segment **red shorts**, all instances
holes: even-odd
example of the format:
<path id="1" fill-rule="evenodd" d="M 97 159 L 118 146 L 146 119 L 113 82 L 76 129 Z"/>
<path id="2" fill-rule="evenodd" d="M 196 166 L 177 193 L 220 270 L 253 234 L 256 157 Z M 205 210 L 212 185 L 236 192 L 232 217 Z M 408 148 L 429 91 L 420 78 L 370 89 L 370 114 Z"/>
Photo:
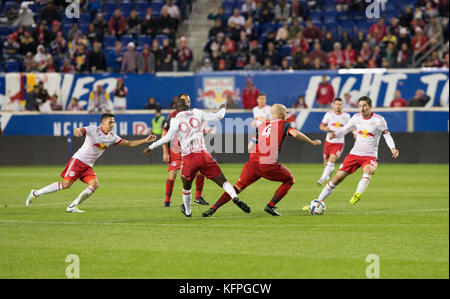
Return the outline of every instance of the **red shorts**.
<path id="1" fill-rule="evenodd" d="M 336 155 L 338 159 L 342 153 L 344 147 L 344 143 L 331 143 L 326 141 L 324 142 L 323 157 L 324 159 L 328 159 L 329 158 L 331 154 Z"/>
<path id="2" fill-rule="evenodd" d="M 214 160 L 208 152 L 204 151 L 197 153 L 192 153 L 188 155 L 182 157 L 182 160 L 180 174 L 181 176 L 191 182 L 196 177 L 198 170 L 205 176 L 209 179 L 219 176 L 222 173 L 220 168 L 216 161 Z"/>
<path id="3" fill-rule="evenodd" d="M 253 160 L 249 160 L 244 166 L 238 181 L 236 185 L 241 191 L 262 177 L 266 179 L 271 181 L 284 182 L 294 182 L 294 177 L 289 169 L 287 168 L 279 162 L 271 164 L 261 164 L 257 161 Z"/>
<path id="4" fill-rule="evenodd" d="M 349 154 L 348 154 L 341 165 L 338 171 L 342 171 L 347 172 L 351 174 L 354 173 L 360 166 L 362 169 L 367 165 L 372 165 L 376 170 L 377 166 L 377 158 L 370 156 L 360 156 Z"/>
<path id="5" fill-rule="evenodd" d="M 77 179 L 81 179 L 83 182 L 88 183 L 91 179 L 96 179 L 96 175 L 94 171 L 91 166 L 87 165 L 79 160 L 74 158 L 71 158 L 67 164 L 65 168 L 60 175 L 63 179 L 68 180 L 74 183 Z"/>
<path id="6" fill-rule="evenodd" d="M 182 158 L 182 157 L 180 153 L 176 154 L 171 151 L 169 153 L 169 160 L 168 167 L 168 171 L 175 170 L 179 170 L 181 166 Z"/>

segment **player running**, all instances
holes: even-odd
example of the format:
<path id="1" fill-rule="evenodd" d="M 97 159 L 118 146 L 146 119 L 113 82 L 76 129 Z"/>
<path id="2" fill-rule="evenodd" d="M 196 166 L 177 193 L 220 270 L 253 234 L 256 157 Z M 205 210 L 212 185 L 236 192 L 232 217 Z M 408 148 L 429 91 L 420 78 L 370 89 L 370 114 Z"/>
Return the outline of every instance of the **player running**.
<path id="1" fill-rule="evenodd" d="M 335 132 L 344 126 L 350 119 L 350 114 L 343 112 L 343 100 L 339 98 L 335 98 L 333 102 L 333 111 L 327 112 L 324 116 L 320 125 L 320 130 L 324 131 L 328 133 L 325 140 L 323 149 L 324 169 L 321 178 L 317 182 L 318 185 L 321 186 L 325 180 L 329 180 L 330 176 L 335 168 L 335 163 L 339 158 L 343 150 L 345 141 L 345 136 L 338 138 L 331 139 L 329 134 Z"/>
<path id="2" fill-rule="evenodd" d="M 150 151 L 173 140 L 176 135 L 181 145 L 181 150 L 182 160 L 180 169 L 180 173 L 183 183 L 183 203 L 180 207 L 181 212 L 187 217 L 191 217 L 191 188 L 193 180 L 198 171 L 224 189 L 238 206 L 242 208 L 247 208 L 246 204 L 239 200 L 233 187 L 226 179 L 217 163 L 206 150 L 202 123 L 205 121 L 217 121 L 223 118 L 226 112 L 225 105 L 221 105 L 221 109 L 216 113 L 212 113 L 204 112 L 198 109 L 190 110 L 190 97 L 186 94 L 181 94 L 177 103 L 177 108 L 178 112 L 175 118 L 171 119 L 170 128 L 167 134 L 158 141 L 152 144 L 143 151 L 143 154 L 147 156 Z"/>
<path id="3" fill-rule="evenodd" d="M 288 192 L 294 183 L 295 179 L 290 170 L 283 165 L 278 160 L 278 155 L 286 138 L 290 136 L 298 140 L 317 146 L 321 144 L 320 140 L 313 141 L 302 133 L 293 128 L 290 122 L 286 121 L 286 106 L 279 104 L 274 104 L 271 108 L 271 120 L 266 120 L 258 126 L 255 138 L 253 141 L 254 146 L 251 150 L 250 156 L 250 160 L 245 164 L 238 181 L 234 187 L 237 194 L 238 194 L 262 177 L 268 180 L 273 181 L 282 182 L 281 186 L 277 189 L 272 199 L 266 206 L 264 211 L 274 216 L 282 215 L 276 211 L 276 205 Z M 202 214 L 203 217 L 210 217 L 216 212 L 218 208 L 228 202 L 232 198 L 225 192 L 213 206 Z"/>
<path id="4" fill-rule="evenodd" d="M 170 207 L 172 192 L 173 194 L 174 184 L 177 174 L 177 170 L 180 170 L 182 160 L 181 149 L 177 136 L 175 136 L 173 142 L 169 143 L 163 145 L 163 161 L 168 163 L 168 169 L 169 175 L 166 181 L 166 185 L 165 198 L 163 205 L 165 207 Z M 204 200 L 202 196 L 202 192 L 204 184 L 205 177 L 200 173 L 196 177 L 196 192 L 194 200 L 194 203 L 202 205 L 209 205 L 209 203 Z M 175 118 L 177 114 L 177 110 L 173 110 L 168 116 L 164 123 L 163 127 L 162 138 L 166 135 L 170 128 L 170 123 L 172 118 Z"/>
<path id="5" fill-rule="evenodd" d="M 271 107 L 270 105 L 266 105 L 267 100 L 266 98 L 266 94 L 264 93 L 260 93 L 257 98 L 257 100 L 258 106 L 254 107 L 253 110 L 253 116 L 254 120 L 252 121 L 252 125 L 253 127 L 257 127 L 262 123 L 266 121 L 266 119 L 270 119 L 270 115 Z"/>
<path id="6" fill-rule="evenodd" d="M 80 204 L 95 192 L 99 185 L 98 179 L 92 167 L 98 158 L 112 145 L 118 145 L 128 147 L 134 147 L 157 140 L 155 135 L 150 135 L 146 138 L 138 140 L 129 141 L 121 138 L 113 132 L 115 121 L 113 114 L 106 113 L 101 116 L 101 126 L 92 125 L 78 129 L 74 128 L 74 136 L 79 137 L 86 136 L 85 140 L 82 146 L 72 157 L 61 174 L 62 182 L 55 182 L 38 190 L 31 190 L 26 200 L 26 207 L 30 206 L 33 200 L 42 195 L 52 193 L 64 189 L 69 189 L 78 178 L 89 186 L 80 193 L 78 197 L 66 208 L 66 211 L 72 213 L 79 213 L 84 212 L 76 207 Z"/>
<path id="7" fill-rule="evenodd" d="M 368 96 L 363 96 L 358 101 L 360 113 L 354 115 L 346 125 L 335 133 L 330 133 L 330 139 L 340 138 L 346 135 L 350 130 L 355 129 L 357 134 L 356 140 L 352 149 L 344 160 L 335 176 L 327 184 L 320 193 L 318 200 L 323 201 L 334 191 L 335 187 L 343 181 L 348 175 L 354 173 L 360 166 L 363 171 L 363 175 L 357 187 L 356 191 L 349 202 L 352 205 L 356 204 L 361 198 L 363 193 L 366 189 L 377 167 L 378 143 L 382 134 L 391 152 L 394 159 L 399 156 L 399 151 L 396 149 L 394 141 L 388 130 L 387 123 L 383 117 L 372 112 L 372 101 Z M 302 209 L 308 211 L 308 205 Z"/>

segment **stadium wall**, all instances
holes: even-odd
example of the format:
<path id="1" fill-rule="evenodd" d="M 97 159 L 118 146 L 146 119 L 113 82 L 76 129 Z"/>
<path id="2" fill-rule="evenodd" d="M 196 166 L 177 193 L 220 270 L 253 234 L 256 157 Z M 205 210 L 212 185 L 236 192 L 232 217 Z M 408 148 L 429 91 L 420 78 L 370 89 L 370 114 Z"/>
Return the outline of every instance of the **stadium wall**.
<path id="1" fill-rule="evenodd" d="M 268 97 L 268 104 L 281 103 L 290 108 L 299 95 L 304 95 L 309 108 L 314 106 L 315 94 L 322 75 L 328 76 L 337 96 L 343 97 L 344 93 L 350 93 L 353 99 L 366 94 L 375 100 L 374 107 L 388 107 L 393 99 L 395 90 L 400 90 L 404 98 L 408 99 L 414 97 L 416 89 L 423 89 L 431 98 L 427 106 L 440 106 L 449 107 L 449 69 L 346 69 L 335 71 L 238 71 L 233 72 L 189 73 L 127 74 L 71 74 L 49 73 L 0 73 L 0 110 L 15 110 L 19 108 L 16 100 L 25 99 L 26 95 L 38 81 L 43 81 L 50 95 L 56 94 L 63 107 L 67 107 L 71 98 L 76 96 L 85 106 L 88 100 L 90 91 L 98 84 L 103 84 L 110 94 L 115 87 L 118 78 L 123 77 L 125 85 L 128 89 L 127 104 L 127 109 L 143 109 L 149 96 L 154 96 L 163 108 L 167 108 L 175 95 L 185 92 L 191 95 L 193 107 L 204 108 L 216 108 L 225 101 L 227 95 L 231 94 L 238 103 L 241 99 L 241 94 L 246 85 L 247 78 L 251 78 L 254 84 L 261 92 L 265 92 Z"/>
<path id="2" fill-rule="evenodd" d="M 82 144 L 85 139 L 79 138 L 44 136 L 0 136 L 0 166 L 17 165 L 65 165 L 71 156 Z M 449 164 L 449 134 L 445 132 L 423 133 L 424 132 L 412 133 L 397 132 L 392 134 L 400 153 L 400 158 L 393 160 L 383 138 L 380 142 L 379 151 L 379 163 L 424 163 Z M 249 134 L 225 134 L 216 139 L 206 138 L 209 151 L 213 149 L 212 156 L 220 163 L 237 163 L 242 164 L 248 160 L 247 142 Z M 133 164 L 163 164 L 161 147 L 152 152 L 149 159 L 142 155 L 143 146 L 133 149 L 115 146 L 110 149 L 97 161 L 96 165 Z M 282 150 L 279 160 L 284 163 L 322 163 L 322 147 L 314 147 L 288 138 Z M 346 145 L 342 156 L 349 152 L 353 144 L 353 138 L 350 133 L 346 138 Z M 323 139 L 325 134 L 311 133 L 309 137 Z M 138 139 L 144 136 L 122 136 L 128 139 Z"/>

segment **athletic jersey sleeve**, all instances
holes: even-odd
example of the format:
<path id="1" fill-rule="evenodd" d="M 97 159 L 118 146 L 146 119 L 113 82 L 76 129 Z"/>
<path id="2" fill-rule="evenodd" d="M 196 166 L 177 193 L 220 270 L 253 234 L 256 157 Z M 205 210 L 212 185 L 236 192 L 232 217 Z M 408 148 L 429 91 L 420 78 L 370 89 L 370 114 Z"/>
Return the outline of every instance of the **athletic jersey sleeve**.
<path id="1" fill-rule="evenodd" d="M 113 145 L 116 145 L 120 143 L 123 139 L 119 136 L 117 134 L 113 134 Z"/>
<path id="2" fill-rule="evenodd" d="M 90 136 L 94 135 L 97 128 L 95 125 L 89 125 L 91 126 L 84 127 L 82 128 L 83 136 Z"/>
<path id="3" fill-rule="evenodd" d="M 288 133 L 290 133 L 290 131 L 294 129 L 294 128 L 291 123 L 286 121 L 285 123 L 284 121 L 283 128 L 283 132 L 284 136 L 292 136 Z"/>
<path id="4" fill-rule="evenodd" d="M 223 119 L 224 115 L 225 117 L 226 110 L 225 108 L 221 108 L 218 112 L 215 113 L 205 112 L 201 110 L 197 109 L 193 109 L 193 113 L 194 115 L 199 117 L 201 120 L 212 121 L 217 121 Z"/>
<path id="5" fill-rule="evenodd" d="M 152 150 L 162 145 L 170 142 L 175 136 L 178 131 L 178 126 L 179 122 L 176 118 L 172 118 L 170 124 L 170 128 L 166 135 L 156 142 L 150 145 L 149 148 Z"/>
<path id="6" fill-rule="evenodd" d="M 382 133 L 389 130 L 388 129 L 388 128 L 386 120 L 385 121 L 384 117 L 382 117 L 380 122 L 380 126 L 379 128 Z"/>
<path id="7" fill-rule="evenodd" d="M 344 136 L 353 129 L 355 128 L 356 121 L 354 116 L 345 124 L 346 125 L 337 131 L 335 133 L 336 138 L 340 138 Z"/>
<path id="8" fill-rule="evenodd" d="M 170 122 L 172 118 L 170 115 L 165 120 L 163 124 L 162 130 L 167 133 L 169 131 L 170 127 Z"/>
<path id="9" fill-rule="evenodd" d="M 329 121 L 328 118 L 329 115 L 327 111 L 323 117 L 321 123 L 325 125 L 327 125 Z"/>

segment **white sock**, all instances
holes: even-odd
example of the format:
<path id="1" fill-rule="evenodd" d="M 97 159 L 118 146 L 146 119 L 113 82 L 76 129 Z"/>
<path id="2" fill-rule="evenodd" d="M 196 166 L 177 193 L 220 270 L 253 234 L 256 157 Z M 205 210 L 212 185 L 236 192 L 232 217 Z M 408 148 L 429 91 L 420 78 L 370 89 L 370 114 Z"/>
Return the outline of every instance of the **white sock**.
<path id="1" fill-rule="evenodd" d="M 185 190 L 184 187 L 182 191 L 183 195 L 183 200 L 186 212 L 187 215 L 191 215 L 191 190 Z"/>
<path id="2" fill-rule="evenodd" d="M 369 184 L 371 179 L 371 175 L 367 174 L 364 174 L 361 179 L 359 183 L 358 184 L 356 192 L 361 194 L 365 191 Z"/>
<path id="3" fill-rule="evenodd" d="M 223 188 L 228 194 L 232 199 L 237 197 L 236 191 L 235 191 L 233 186 L 227 181 L 223 184 Z"/>
<path id="4" fill-rule="evenodd" d="M 90 186 L 89 186 L 84 190 L 83 190 L 79 195 L 69 206 L 69 208 L 72 208 L 80 204 L 91 195 L 94 193 L 95 189 Z"/>
<path id="5" fill-rule="evenodd" d="M 62 184 L 59 182 L 55 182 L 34 192 L 34 194 L 36 197 L 42 195 L 52 193 L 58 191 L 62 189 Z"/>
<path id="6" fill-rule="evenodd" d="M 335 169 L 335 164 L 331 162 L 327 162 L 327 164 L 325 165 L 323 173 L 320 179 L 321 182 L 324 182 L 325 180 L 325 179 L 329 178 L 332 173 Z"/>
<path id="7" fill-rule="evenodd" d="M 334 190 L 336 186 L 330 181 L 329 181 L 325 187 L 324 187 L 319 196 L 318 200 L 322 201 L 326 199 Z"/>

